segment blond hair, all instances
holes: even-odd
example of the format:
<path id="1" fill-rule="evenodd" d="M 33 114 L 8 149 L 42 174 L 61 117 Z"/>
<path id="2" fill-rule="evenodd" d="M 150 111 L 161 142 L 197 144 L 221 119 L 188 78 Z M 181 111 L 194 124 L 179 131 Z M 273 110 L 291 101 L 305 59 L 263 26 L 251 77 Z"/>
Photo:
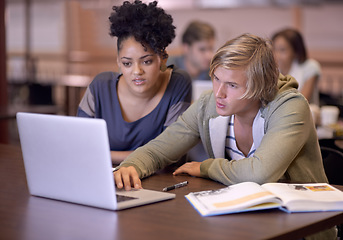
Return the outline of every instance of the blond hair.
<path id="1" fill-rule="evenodd" d="M 277 84 L 279 73 L 276 63 L 273 56 L 272 47 L 270 41 L 251 34 L 244 34 L 227 42 L 220 48 L 217 51 L 211 61 L 210 70 L 210 77 L 213 79 L 215 69 L 220 66 L 221 67 L 232 70 L 237 69 L 244 69 L 246 73 L 247 79 L 246 85 L 247 89 L 241 98 L 250 99 L 259 99 L 263 105 L 264 105 L 273 100 L 277 92 Z"/>

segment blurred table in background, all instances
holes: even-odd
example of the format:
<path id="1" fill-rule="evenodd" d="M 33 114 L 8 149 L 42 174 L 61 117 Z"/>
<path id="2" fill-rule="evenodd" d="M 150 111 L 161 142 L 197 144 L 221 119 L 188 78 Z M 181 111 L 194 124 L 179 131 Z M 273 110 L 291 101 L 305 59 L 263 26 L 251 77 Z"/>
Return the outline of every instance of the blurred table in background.
<path id="1" fill-rule="evenodd" d="M 60 108 L 54 105 L 31 105 L 29 106 L 14 106 L 0 107 L 0 120 L 6 120 L 15 119 L 16 117 L 16 113 L 19 112 L 28 112 L 37 113 L 54 114 L 58 113 L 59 109 Z"/>
<path id="2" fill-rule="evenodd" d="M 66 115 L 74 116 L 76 115 L 78 106 L 81 99 L 83 95 L 85 90 L 92 80 L 92 78 L 88 76 L 82 75 L 64 75 L 61 79 L 57 84 L 62 87 L 65 88 L 65 111 Z"/>
<path id="3" fill-rule="evenodd" d="M 16 121 L 16 113 L 19 112 L 43 113 L 48 114 L 56 114 L 60 112 L 60 108 L 58 106 L 54 105 L 30 105 L 28 106 L 14 105 L 4 107 L 0 107 L 0 123 L 5 129 L 1 131 L 7 131 L 5 132 L 0 132 L 1 135 L 0 142 L 4 143 L 8 143 L 16 145 L 20 144 L 19 143 L 19 136 Z"/>

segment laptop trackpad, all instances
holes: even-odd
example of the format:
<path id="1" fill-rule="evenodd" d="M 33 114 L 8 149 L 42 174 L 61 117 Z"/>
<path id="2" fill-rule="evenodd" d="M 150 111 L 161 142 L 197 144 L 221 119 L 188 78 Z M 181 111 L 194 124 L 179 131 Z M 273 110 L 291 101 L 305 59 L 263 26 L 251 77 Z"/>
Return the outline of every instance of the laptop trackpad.
<path id="1" fill-rule="evenodd" d="M 162 201 L 175 198 L 175 194 L 152 190 L 142 189 L 136 190 L 138 189 L 133 189 L 129 191 L 127 191 L 124 189 L 116 189 L 116 194 L 131 198 L 127 201 L 118 202 L 117 200 L 118 204 L 117 205 L 118 209 L 122 209 L 132 207 L 143 205 L 160 201 Z"/>
<path id="2" fill-rule="evenodd" d="M 138 198 L 127 196 L 116 194 L 116 196 L 117 202 L 121 202 L 131 200 L 136 199 Z"/>

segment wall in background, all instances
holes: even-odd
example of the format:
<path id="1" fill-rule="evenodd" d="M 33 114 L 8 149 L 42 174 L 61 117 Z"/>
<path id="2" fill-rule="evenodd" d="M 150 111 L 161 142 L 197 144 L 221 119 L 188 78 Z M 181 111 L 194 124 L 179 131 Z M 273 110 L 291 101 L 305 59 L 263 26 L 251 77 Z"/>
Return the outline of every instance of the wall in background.
<path id="1" fill-rule="evenodd" d="M 186 9 L 166 10 L 173 16 L 177 31 L 177 36 L 174 42 L 170 45 L 170 49 L 176 47 L 180 42 L 180 35 L 189 21 L 196 19 L 200 19 L 208 22 L 214 25 L 218 33 L 218 46 L 222 44 L 228 39 L 236 36 L 242 33 L 248 32 L 268 37 L 275 31 L 287 26 L 294 26 L 299 28 L 303 33 L 309 49 L 318 50 L 343 50 L 343 29 L 340 25 L 343 21 L 343 4 L 323 4 L 318 6 L 307 6 L 299 7 L 300 17 L 294 7 L 256 7 L 252 8 L 246 7 L 227 9 Z M 66 50 L 67 29 L 68 21 L 66 5 L 64 5 L 74 1 L 36 1 L 32 0 L 32 7 L 31 11 L 32 17 L 31 39 L 32 43 L 32 49 L 37 52 L 62 52 Z M 102 8 L 90 9 L 83 9 L 84 11 L 93 12 L 87 16 L 89 20 L 80 19 L 80 26 L 79 30 L 74 29 L 76 35 L 85 26 L 84 32 L 88 31 L 88 35 L 82 35 L 87 39 L 81 39 L 83 42 L 92 37 L 96 47 L 105 47 L 115 49 L 114 41 L 108 35 L 108 17 L 111 11 L 111 6 L 107 5 Z M 25 43 L 25 28 L 25 20 L 24 7 L 22 3 L 17 1 L 7 1 L 7 47 L 8 51 L 13 52 L 24 51 Z M 296 18 L 301 18 L 296 24 Z"/>
<path id="2" fill-rule="evenodd" d="M 32 4 L 31 13 L 31 45 L 32 53 L 37 59 L 38 78 L 43 81 L 47 79 L 59 79 L 60 75 L 67 74 L 77 74 L 93 76 L 100 71 L 108 70 L 113 71 L 117 70 L 115 58 L 116 48 L 116 41 L 108 35 L 109 29 L 108 17 L 112 6 L 108 2 L 94 8 L 80 1 L 71 1 L 59 0 L 53 1 L 31 0 Z M 289 26 L 296 27 L 303 33 L 310 56 L 316 58 L 323 66 L 329 75 L 335 70 L 335 75 L 340 75 L 343 68 L 343 29 L 340 25 L 343 21 L 343 4 L 324 3 L 316 6 L 286 7 L 274 7 L 270 6 L 215 9 L 197 9 L 187 8 L 170 9 L 166 11 L 173 16 L 176 27 L 176 40 L 167 48 L 171 55 L 179 52 L 179 47 L 181 42 L 180 37 L 187 24 L 192 20 L 197 19 L 209 22 L 217 29 L 217 47 L 221 46 L 224 42 L 243 33 L 249 32 L 265 37 L 269 37 L 276 31 Z M 8 63 L 8 75 L 10 79 L 22 78 L 25 73 L 25 66 L 16 58 L 25 52 L 25 14 L 23 1 L 7 1 L 7 17 L 6 21 L 7 47 L 7 52 L 10 57 Z M 335 76 L 336 81 L 343 82 Z"/>

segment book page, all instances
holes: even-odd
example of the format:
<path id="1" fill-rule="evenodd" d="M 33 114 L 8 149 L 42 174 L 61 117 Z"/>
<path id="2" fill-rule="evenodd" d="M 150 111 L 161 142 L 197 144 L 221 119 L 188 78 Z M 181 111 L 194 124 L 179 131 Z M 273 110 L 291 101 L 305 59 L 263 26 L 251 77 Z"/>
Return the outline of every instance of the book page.
<path id="1" fill-rule="evenodd" d="M 342 208 L 343 204 L 343 192 L 342 192 L 328 184 L 324 183 L 304 184 L 296 184 L 274 183 L 269 183 L 262 185 L 263 187 L 281 198 L 285 206 L 291 211 L 321 211 L 336 210 Z"/>
<path id="2" fill-rule="evenodd" d="M 269 206 L 265 205 L 254 208 L 255 211 L 259 208 L 267 209 L 268 208 L 274 208 L 281 205 L 281 201 L 268 191 L 264 189 L 259 185 L 255 183 L 249 182 L 245 182 L 243 183 L 237 184 L 224 188 L 217 190 L 204 191 L 200 192 L 192 193 L 186 196 L 196 208 L 201 209 L 200 213 L 204 215 L 208 213 L 216 214 L 233 212 L 247 210 L 247 208 L 258 205 L 262 203 L 274 203 Z"/>

